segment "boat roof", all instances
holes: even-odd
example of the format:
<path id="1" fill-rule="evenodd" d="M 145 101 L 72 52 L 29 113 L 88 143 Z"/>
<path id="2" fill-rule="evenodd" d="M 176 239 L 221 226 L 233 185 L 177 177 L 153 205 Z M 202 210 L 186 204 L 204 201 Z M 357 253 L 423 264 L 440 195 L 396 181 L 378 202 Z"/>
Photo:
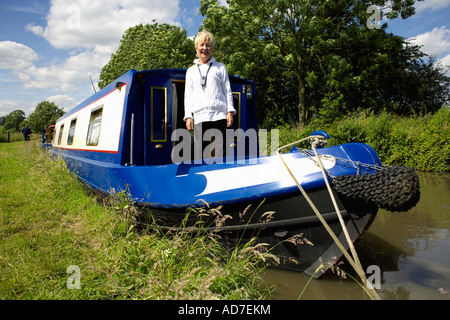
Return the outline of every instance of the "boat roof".
<path id="1" fill-rule="evenodd" d="M 57 120 L 56 122 L 58 122 L 73 114 L 88 105 L 102 98 L 114 89 L 115 83 L 119 81 L 124 82 L 128 82 L 127 78 L 128 79 L 134 80 L 134 76 L 153 74 L 158 77 L 184 81 L 187 69 L 156 69 L 140 71 L 136 71 L 135 69 L 132 69 L 113 81 L 105 87 L 98 91 L 94 94 L 73 108 Z M 254 82 L 243 78 L 238 75 L 229 75 L 230 82 L 234 83 L 238 83 L 252 85 L 254 86 L 254 93 L 256 93 L 256 87 Z"/>

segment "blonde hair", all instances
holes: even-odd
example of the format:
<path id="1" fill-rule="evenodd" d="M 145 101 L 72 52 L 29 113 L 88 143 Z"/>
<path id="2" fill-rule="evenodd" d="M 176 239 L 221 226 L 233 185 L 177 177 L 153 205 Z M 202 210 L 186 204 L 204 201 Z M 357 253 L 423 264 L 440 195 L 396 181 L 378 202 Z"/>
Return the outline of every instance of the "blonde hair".
<path id="1" fill-rule="evenodd" d="M 215 39 L 213 35 L 208 31 L 206 30 L 201 30 L 196 36 L 194 41 L 195 47 L 196 48 L 198 48 L 199 44 L 204 41 L 207 42 L 209 42 L 210 45 L 212 50 L 214 49 Z"/>

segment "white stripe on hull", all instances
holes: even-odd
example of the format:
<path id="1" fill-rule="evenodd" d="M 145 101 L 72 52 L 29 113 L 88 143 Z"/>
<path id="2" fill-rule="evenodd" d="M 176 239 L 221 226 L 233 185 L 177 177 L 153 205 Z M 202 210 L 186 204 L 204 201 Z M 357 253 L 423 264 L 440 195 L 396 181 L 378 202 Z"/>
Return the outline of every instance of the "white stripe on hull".
<path id="1" fill-rule="evenodd" d="M 246 188 L 271 183 L 277 183 L 277 188 L 281 188 L 294 186 L 295 183 L 280 160 L 275 158 L 271 163 L 238 167 L 227 169 L 218 170 L 196 173 L 204 176 L 207 180 L 207 185 L 203 192 L 196 196 L 201 196 L 229 190 Z M 308 175 L 320 172 L 320 168 L 316 164 L 316 162 L 308 158 L 295 158 L 283 156 L 285 161 L 296 178 L 300 183 L 307 180 Z M 326 170 L 333 168 L 336 162 L 335 158 L 330 156 L 322 157 L 322 162 Z M 317 161 L 316 157 L 311 158 Z"/>

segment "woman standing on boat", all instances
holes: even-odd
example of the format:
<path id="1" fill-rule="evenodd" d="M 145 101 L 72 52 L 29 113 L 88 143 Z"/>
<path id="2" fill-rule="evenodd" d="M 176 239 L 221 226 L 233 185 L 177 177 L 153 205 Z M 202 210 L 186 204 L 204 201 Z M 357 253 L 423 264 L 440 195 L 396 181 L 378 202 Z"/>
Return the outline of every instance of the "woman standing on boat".
<path id="1" fill-rule="evenodd" d="M 194 65 L 188 69 L 186 75 L 185 98 L 185 114 L 184 118 L 187 130 L 194 131 L 195 151 L 195 159 L 201 159 L 206 145 L 203 140 L 203 136 L 206 131 L 210 129 L 218 129 L 221 133 L 222 141 L 216 141 L 215 147 L 216 157 L 220 157 L 225 156 L 225 148 L 226 128 L 232 126 L 233 122 L 233 116 L 236 112 L 233 105 L 233 100 L 232 93 L 227 71 L 225 65 L 216 61 L 212 54 L 214 47 L 215 40 L 213 36 L 210 32 L 203 30 L 197 34 L 194 41 L 198 59 L 194 60 Z"/>

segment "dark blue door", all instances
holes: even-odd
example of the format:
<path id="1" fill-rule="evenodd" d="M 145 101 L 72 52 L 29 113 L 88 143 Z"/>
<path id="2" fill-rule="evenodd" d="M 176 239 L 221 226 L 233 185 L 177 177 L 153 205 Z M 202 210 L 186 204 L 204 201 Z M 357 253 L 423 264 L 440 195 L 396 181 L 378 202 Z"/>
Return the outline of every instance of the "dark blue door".
<path id="1" fill-rule="evenodd" d="M 171 149 L 172 145 L 171 141 L 172 125 L 172 82 L 170 78 L 155 77 L 148 74 L 145 80 L 145 141 L 146 164 L 149 165 L 171 164 Z"/>

